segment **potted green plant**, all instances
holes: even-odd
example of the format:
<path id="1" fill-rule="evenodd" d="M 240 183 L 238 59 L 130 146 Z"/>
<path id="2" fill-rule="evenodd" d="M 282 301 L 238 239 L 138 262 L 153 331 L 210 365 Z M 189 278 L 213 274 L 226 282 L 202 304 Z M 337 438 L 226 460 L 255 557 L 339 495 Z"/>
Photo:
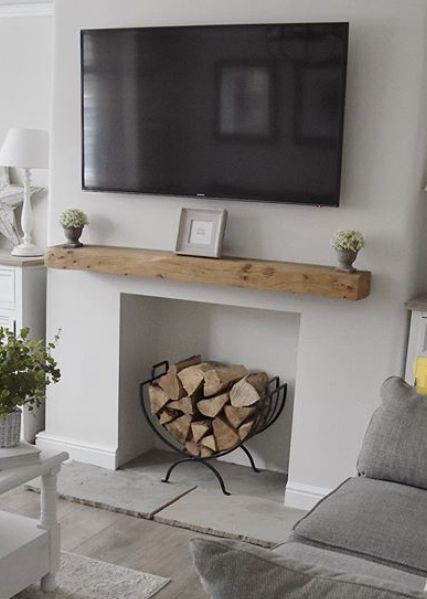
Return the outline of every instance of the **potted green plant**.
<path id="1" fill-rule="evenodd" d="M 88 218 L 84 211 L 76 208 L 66 209 L 60 216 L 59 222 L 62 226 L 67 240 L 66 247 L 71 247 L 75 248 L 83 245 L 79 240 L 85 225 L 88 224 Z"/>
<path id="2" fill-rule="evenodd" d="M 358 230 L 341 230 L 334 234 L 331 239 L 331 244 L 336 252 L 339 265 L 339 269 L 348 272 L 356 272 L 353 264 L 357 257 L 359 251 L 364 247 L 365 243 L 363 235 Z"/>
<path id="3" fill-rule="evenodd" d="M 59 381 L 61 375 L 52 353 L 59 338 L 58 334 L 46 347 L 42 340 L 32 340 L 29 336 L 29 329 L 23 329 L 16 337 L 10 330 L 0 327 L 0 447 L 14 447 L 20 442 L 21 413 L 21 407 L 25 405 L 31 412 L 44 401 L 46 386 Z"/>

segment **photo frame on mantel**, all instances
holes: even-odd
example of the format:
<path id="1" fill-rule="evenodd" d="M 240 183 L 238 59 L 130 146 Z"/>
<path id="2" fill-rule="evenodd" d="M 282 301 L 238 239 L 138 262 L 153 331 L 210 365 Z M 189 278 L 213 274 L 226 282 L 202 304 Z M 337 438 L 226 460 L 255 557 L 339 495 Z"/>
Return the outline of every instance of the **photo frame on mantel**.
<path id="1" fill-rule="evenodd" d="M 175 254 L 219 258 L 221 254 L 227 218 L 227 211 L 224 209 L 196 209 L 182 208 L 181 213 L 175 250 Z"/>

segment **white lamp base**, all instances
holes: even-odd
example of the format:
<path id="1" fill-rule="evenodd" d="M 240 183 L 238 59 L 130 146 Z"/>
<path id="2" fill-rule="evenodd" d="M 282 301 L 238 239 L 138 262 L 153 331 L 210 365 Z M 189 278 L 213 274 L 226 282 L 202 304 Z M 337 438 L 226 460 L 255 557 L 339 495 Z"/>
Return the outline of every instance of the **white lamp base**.
<path id="1" fill-rule="evenodd" d="M 30 257 L 36 257 L 43 256 L 44 254 L 43 250 L 42 250 L 34 244 L 30 243 L 22 243 L 13 249 L 11 253 L 13 256 Z"/>

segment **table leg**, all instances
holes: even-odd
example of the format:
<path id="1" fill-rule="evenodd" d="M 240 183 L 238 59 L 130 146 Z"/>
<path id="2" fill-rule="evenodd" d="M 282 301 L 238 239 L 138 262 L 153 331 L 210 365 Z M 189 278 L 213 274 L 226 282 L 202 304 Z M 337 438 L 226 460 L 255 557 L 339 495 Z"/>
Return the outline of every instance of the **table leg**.
<path id="1" fill-rule="evenodd" d="M 57 518 L 57 491 L 56 484 L 59 467 L 55 467 L 45 475 L 42 476 L 41 500 L 41 510 L 40 527 L 49 532 L 49 572 L 42 578 L 41 583 L 42 591 L 47 592 L 53 591 L 56 585 L 55 576 L 60 564 L 60 537 L 59 524 Z"/>

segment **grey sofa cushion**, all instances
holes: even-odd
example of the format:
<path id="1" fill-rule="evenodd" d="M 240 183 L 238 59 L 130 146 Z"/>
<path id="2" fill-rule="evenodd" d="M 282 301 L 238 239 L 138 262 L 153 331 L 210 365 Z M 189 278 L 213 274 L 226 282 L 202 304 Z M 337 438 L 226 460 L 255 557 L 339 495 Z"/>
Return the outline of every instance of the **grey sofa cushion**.
<path id="1" fill-rule="evenodd" d="M 423 490 L 399 484 L 360 477 L 347 480 L 326 498 L 294 526 L 294 538 L 301 538 L 327 547 L 346 551 L 421 575 L 427 575 L 427 493 Z"/>
<path id="2" fill-rule="evenodd" d="M 425 577 L 416 575 L 369 560 L 354 556 L 349 554 L 317 547 L 305 543 L 289 541 L 275 548 L 272 552 L 280 554 L 283 557 L 305 562 L 311 563 L 336 571 L 341 571 L 359 575 L 369 576 L 402 584 L 409 588 L 423 591 L 426 581 Z"/>
<path id="3" fill-rule="evenodd" d="M 375 412 L 367 429 L 358 461 L 358 471 L 361 475 L 372 478 L 392 481 L 427 489 L 427 397 L 418 395 L 414 389 L 398 377 L 391 377 L 384 382 L 381 390 L 382 404 Z"/>
<path id="4" fill-rule="evenodd" d="M 262 549 L 236 542 L 195 539 L 191 544 L 195 566 L 199 573 L 205 588 L 212 599 L 306 599 L 310 598 L 335 599 L 386 599 L 409 598 L 425 599 L 425 594 L 419 591 L 407 588 L 399 584 L 371 577 L 335 571 L 313 563 L 293 559 Z"/>

